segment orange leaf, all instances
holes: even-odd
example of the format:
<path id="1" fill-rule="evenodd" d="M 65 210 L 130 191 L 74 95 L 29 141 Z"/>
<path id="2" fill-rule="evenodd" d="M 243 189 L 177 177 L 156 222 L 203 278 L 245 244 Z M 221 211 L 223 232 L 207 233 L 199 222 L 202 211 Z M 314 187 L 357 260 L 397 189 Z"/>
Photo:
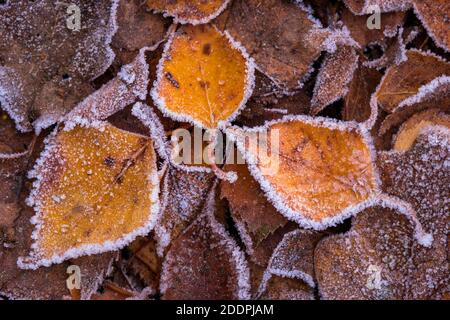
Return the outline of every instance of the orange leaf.
<path id="1" fill-rule="evenodd" d="M 244 105 L 251 93 L 253 88 L 254 68 L 247 55 L 230 37 L 222 34 L 214 27 L 207 25 L 195 27 L 190 26 L 184 27 L 174 34 L 166 46 L 164 55 L 158 67 L 158 78 L 152 91 L 152 96 L 155 103 L 164 113 L 177 120 L 190 122 L 205 128 L 213 129 L 233 119 Z"/>
<path id="2" fill-rule="evenodd" d="M 247 161 L 252 175 L 258 180 L 268 197 L 277 209 L 288 218 L 308 227 L 319 229 L 335 224 L 370 203 L 378 193 L 377 175 L 372 161 L 371 148 L 366 129 L 353 123 L 346 124 L 319 118 L 299 116 L 295 117 L 286 117 L 281 120 L 267 123 L 266 126 L 243 130 L 238 128 L 227 129 L 230 138 L 234 140 Z M 266 152 L 262 149 L 264 138 L 270 147 Z"/>
<path id="3" fill-rule="evenodd" d="M 29 199 L 36 212 L 33 221 L 36 226 L 33 236 L 34 242 L 30 256 L 19 260 L 20 268 L 35 269 L 42 265 L 46 266 L 79 256 L 104 252 L 118 249 L 130 242 L 137 236 L 147 234 L 155 222 L 159 206 L 158 195 L 159 188 L 156 167 L 156 159 L 151 139 L 120 130 L 106 123 L 99 122 L 95 125 L 76 126 L 72 129 L 68 128 L 51 136 L 46 149 L 41 156 L 32 174 L 37 179 Z"/>
<path id="4" fill-rule="evenodd" d="M 206 1 L 202 0 L 180 0 L 176 1 L 166 0 L 148 0 L 147 3 L 148 7 L 158 12 L 163 12 L 165 16 L 171 16 L 175 18 L 175 22 L 183 24 L 189 23 L 194 25 L 206 23 L 218 16 L 226 7 L 231 0 L 210 0 Z"/>

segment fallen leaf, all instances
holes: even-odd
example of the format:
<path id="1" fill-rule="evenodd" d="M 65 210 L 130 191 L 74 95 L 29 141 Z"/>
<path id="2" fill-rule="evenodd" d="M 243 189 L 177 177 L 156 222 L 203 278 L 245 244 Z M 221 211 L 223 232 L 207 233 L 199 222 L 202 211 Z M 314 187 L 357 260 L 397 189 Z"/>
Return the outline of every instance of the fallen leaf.
<path id="1" fill-rule="evenodd" d="M 351 82 L 350 82 L 347 95 L 343 98 L 344 105 L 342 111 L 342 119 L 348 121 L 353 120 L 358 122 L 362 122 L 366 121 L 370 118 L 372 111 L 370 104 L 370 100 L 372 95 L 375 91 L 379 82 L 380 82 L 382 75 L 379 71 L 366 67 L 360 65 L 355 71 Z"/>
<path id="2" fill-rule="evenodd" d="M 148 47 L 152 47 L 156 45 L 164 39 L 167 29 L 168 21 L 160 15 L 150 13 L 145 10 L 146 4 L 139 0 L 128 0 L 126 1 L 120 1 L 117 10 L 117 22 L 118 28 L 116 33 L 113 38 L 112 45 L 116 56 L 119 60 L 120 65 L 131 63 L 134 58 L 141 48 Z"/>
<path id="3" fill-rule="evenodd" d="M 430 126 L 423 129 L 413 146 L 407 152 L 380 152 L 378 161 L 384 190 L 406 201 L 410 202 L 417 213 L 418 218 L 424 228 L 432 233 L 433 242 L 431 247 L 424 247 L 414 241 L 410 257 L 412 264 L 409 275 L 410 283 L 407 299 L 440 299 L 445 292 L 449 292 L 448 281 L 450 274 L 449 262 L 447 258 L 448 252 L 448 223 L 449 219 L 448 198 L 450 191 L 450 176 L 448 168 L 448 163 L 450 132 L 446 126 Z"/>
<path id="4" fill-rule="evenodd" d="M 378 134 L 382 136 L 392 132 L 395 127 L 401 124 L 414 114 L 426 110 L 436 108 L 440 109 L 441 111 L 448 112 L 450 107 L 450 76 L 442 76 L 434 79 L 428 83 L 420 87 L 415 95 L 413 95 L 400 102 L 393 112 L 384 119 L 380 126 Z"/>
<path id="5" fill-rule="evenodd" d="M 35 207 L 36 215 L 32 220 L 36 227 L 32 237 L 35 241 L 29 257 L 21 258 L 18 263 L 20 267 L 35 269 L 41 266 L 46 266 L 79 256 L 110 251 L 123 247 L 137 236 L 146 234 L 154 226 L 158 213 L 158 200 L 159 184 L 152 141 L 146 137 L 122 131 L 106 123 L 96 123 L 85 127 L 79 126 L 56 132 L 48 139 L 46 148 L 30 176 L 37 178 L 28 202 Z"/>
<path id="6" fill-rule="evenodd" d="M 254 71 L 252 62 L 245 52 L 227 34 L 223 34 L 214 27 L 209 25 L 195 27 L 186 26 L 175 32 L 166 45 L 164 54 L 158 67 L 158 78 L 151 93 L 155 104 L 159 107 L 162 112 L 179 121 L 187 121 L 204 128 L 214 129 L 234 119 L 251 94 L 253 86 Z"/>
<path id="7" fill-rule="evenodd" d="M 365 210 L 355 217 L 352 223 L 352 227 L 349 232 L 328 237 L 319 242 L 315 252 L 315 272 L 318 283 L 320 298 L 325 299 L 346 299 L 402 299 L 406 293 L 407 276 L 413 236 L 413 227 L 407 218 L 392 210 L 379 207 L 373 207 Z"/>
<path id="8" fill-rule="evenodd" d="M 227 233 L 222 225 L 218 223 L 214 216 L 215 191 L 213 190 L 209 195 L 203 211 L 198 217 L 183 233 L 178 239 L 174 241 L 167 255 L 163 267 L 161 278 L 161 291 L 163 299 L 171 300 L 178 299 L 249 299 L 249 274 L 243 254 Z"/>
<path id="9" fill-rule="evenodd" d="M 184 230 L 195 220 L 202 210 L 206 197 L 209 193 L 213 184 L 215 177 L 213 173 L 199 172 L 186 172 L 177 168 L 169 167 L 162 182 L 162 196 L 164 205 L 159 222 L 155 228 L 155 237 L 157 241 L 157 247 L 158 253 L 161 257 L 172 242 L 177 239 Z"/>
<path id="10" fill-rule="evenodd" d="M 433 125 L 441 125 L 450 128 L 450 116 L 442 112 L 438 109 L 431 109 L 416 114 L 402 124 L 396 136 L 393 145 L 393 149 L 400 152 L 409 150 L 412 146 L 423 129 L 428 126 Z"/>
<path id="11" fill-rule="evenodd" d="M 302 83 L 312 70 L 312 64 L 319 56 L 326 40 L 330 34 L 329 30 L 322 28 L 320 22 L 312 17 L 308 9 L 301 4 L 275 0 L 262 1 L 254 0 L 238 0 L 233 2 L 223 28 L 228 32 L 247 49 L 248 53 L 254 58 L 259 69 L 279 85 L 290 90 L 300 87 Z"/>
<path id="12" fill-rule="evenodd" d="M 319 229 L 332 225 L 356 212 L 362 207 L 372 201 L 378 192 L 377 177 L 372 160 L 371 142 L 364 128 L 353 123 L 341 123 L 321 118 L 312 118 L 304 116 L 296 116 L 270 122 L 263 126 L 244 130 L 234 127 L 227 130 L 227 135 L 235 141 L 239 150 L 247 161 L 251 173 L 260 184 L 269 199 L 279 211 L 289 219 L 297 222 L 304 226 Z M 270 146 L 270 150 L 263 150 L 265 145 Z"/>
<path id="13" fill-rule="evenodd" d="M 341 20 L 349 30 L 351 36 L 361 47 L 363 49 L 371 44 L 378 43 L 378 44 L 386 42 L 386 38 L 394 37 L 397 33 L 397 29 L 403 25 L 406 14 L 403 12 L 397 12 L 383 13 L 380 15 L 381 27 L 380 29 L 375 28 L 370 30 L 367 25 L 370 15 L 355 16 L 350 10 L 343 9 L 341 16 Z"/>
<path id="14" fill-rule="evenodd" d="M 23 0 L 12 2 L 0 9 L 0 86 L 0 99 L 2 108 L 13 118 L 20 131 L 40 130 L 53 124 L 84 97 L 93 91 L 88 81 L 101 75 L 113 61 L 114 55 L 110 46 L 112 36 L 116 30 L 116 0 L 88 1 L 75 0 L 70 3 L 80 10 L 82 18 L 82 28 L 78 31 L 67 27 L 73 19 L 74 11 L 66 4 L 46 0 L 33 3 Z"/>
<path id="15" fill-rule="evenodd" d="M 443 75 L 450 75 L 450 64 L 446 62 L 441 58 L 435 55 L 413 49 L 406 52 L 407 60 L 397 65 L 391 66 L 386 72 L 376 93 L 378 105 L 388 112 L 392 112 L 399 104 L 403 100 L 416 94 L 421 86 L 423 86 L 437 77 Z"/>
<path id="16" fill-rule="evenodd" d="M 250 252 L 262 242 L 266 238 L 276 230 L 286 224 L 287 220 L 269 203 L 259 185 L 250 174 L 245 164 L 225 164 L 224 171 L 236 172 L 239 178 L 233 183 L 226 181 L 221 181 L 221 198 L 226 198 L 230 207 L 233 220 L 242 227 L 242 231 L 249 235 L 249 241 L 245 241 L 248 253 Z"/>
<path id="17" fill-rule="evenodd" d="M 354 48 L 346 46 L 338 48 L 334 53 L 329 53 L 325 59 L 318 74 L 311 103 L 311 114 L 316 115 L 326 107 L 344 96 L 348 93 L 348 87 L 353 77 L 355 70 L 358 66 L 358 56 Z"/>
<path id="18" fill-rule="evenodd" d="M 189 23 L 194 25 L 207 23 L 219 15 L 226 7 L 231 0 L 210 0 L 206 1 L 198 0 L 183 0 L 179 1 L 163 0 L 148 0 L 147 5 L 149 8 L 158 12 L 163 12 L 165 16 L 171 16 L 175 18 L 173 22 L 178 23 L 185 24 Z"/>
<path id="19" fill-rule="evenodd" d="M 450 51 L 450 31 L 448 27 L 448 18 L 450 14 L 450 4 L 445 0 L 412 0 L 415 13 L 421 21 L 429 34 L 437 45 L 447 51 Z"/>

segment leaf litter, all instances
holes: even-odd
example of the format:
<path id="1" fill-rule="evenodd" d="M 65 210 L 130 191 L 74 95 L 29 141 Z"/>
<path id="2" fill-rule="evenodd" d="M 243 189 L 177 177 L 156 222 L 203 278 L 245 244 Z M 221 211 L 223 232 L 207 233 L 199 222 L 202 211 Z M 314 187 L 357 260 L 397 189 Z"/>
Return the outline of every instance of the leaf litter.
<path id="1" fill-rule="evenodd" d="M 131 0 L 77 3 L 83 16 L 80 33 L 66 27 L 66 5 L 58 6 L 54 20 L 46 18 L 50 2 L 0 4 L 5 40 L 0 48 L 0 105 L 7 113 L 0 114 L 0 296 L 12 299 L 220 299 L 443 299 L 449 295 L 446 224 L 448 220 L 448 76 L 447 72 L 448 30 L 444 27 L 448 7 L 444 2 L 379 0 L 334 2 L 320 1 L 244 1 L 180 2 Z M 247 163 L 220 165 L 211 154 L 201 164 L 177 163 L 172 157 L 177 129 L 210 134 L 211 141 L 203 141 L 202 154 L 221 130 L 233 139 Z M 242 136 L 258 132 L 274 132 L 279 129 L 280 150 L 266 156 L 257 154 Z M 81 290 L 66 289 L 67 267 L 72 263 L 80 266 L 83 275 Z M 368 29 L 369 5 L 381 6 L 381 29 Z M 268 147 L 278 142 L 269 135 Z M 30 26 L 23 22 L 32 15 Z M 110 183 L 116 188 L 108 194 Z"/>

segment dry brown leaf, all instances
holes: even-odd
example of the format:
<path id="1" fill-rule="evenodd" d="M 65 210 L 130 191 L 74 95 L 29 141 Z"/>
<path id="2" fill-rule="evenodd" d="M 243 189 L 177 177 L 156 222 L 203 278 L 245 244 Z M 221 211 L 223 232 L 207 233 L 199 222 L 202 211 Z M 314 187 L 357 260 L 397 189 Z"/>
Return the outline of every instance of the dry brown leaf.
<path id="1" fill-rule="evenodd" d="M 269 0 L 265 1 L 253 0 L 238 0 L 233 2 L 223 27 L 227 31 L 246 48 L 248 53 L 254 58 L 260 70 L 280 85 L 289 89 L 298 88 L 311 71 L 312 64 L 319 56 L 325 40 L 331 33 L 327 30 L 322 28 L 317 20 L 313 20 L 307 9 L 302 6 L 287 1 Z"/>
<path id="2" fill-rule="evenodd" d="M 426 126 L 433 125 L 441 125 L 450 128 L 450 116 L 442 112 L 438 109 L 431 109 L 416 114 L 402 124 L 395 138 L 393 145 L 393 149 L 396 151 L 403 152 L 409 150 L 412 146 L 418 137 L 421 132 Z"/>
<path id="3" fill-rule="evenodd" d="M 150 13 L 145 10 L 146 4 L 139 0 L 127 0 L 125 1 L 120 1 L 117 11 L 117 19 L 118 29 L 113 38 L 112 45 L 119 61 L 120 65 L 131 63 L 139 50 L 145 47 L 153 47 L 164 39 L 167 29 L 168 21 L 160 15 Z"/>
<path id="4" fill-rule="evenodd" d="M 400 102 L 400 104 L 394 109 L 392 113 L 387 116 L 380 125 L 378 134 L 381 136 L 387 135 L 393 131 L 395 127 L 401 124 L 417 112 L 436 108 L 442 111 L 446 112 L 450 111 L 450 76 L 441 76 L 433 80 L 419 88 L 417 94 L 411 96 Z"/>
<path id="5" fill-rule="evenodd" d="M 354 218 L 351 230 L 344 234 L 334 235 L 324 239 L 318 244 L 315 254 L 315 272 L 318 283 L 320 298 L 325 299 L 401 299 L 405 296 L 407 288 L 407 277 L 412 241 L 413 227 L 407 218 L 391 210 L 378 207 L 367 209 Z"/>
<path id="6" fill-rule="evenodd" d="M 311 114 L 316 115 L 326 107 L 344 96 L 348 93 L 348 88 L 354 74 L 355 70 L 358 66 L 358 56 L 354 48 L 347 46 L 341 46 L 333 53 L 329 53 L 325 59 L 318 74 L 311 103 Z"/>
<path id="7" fill-rule="evenodd" d="M 106 123 L 98 123 L 89 125 L 67 128 L 51 136 L 46 149 L 42 154 L 32 174 L 37 179 L 28 202 L 36 209 L 36 215 L 33 219 L 36 228 L 32 238 L 36 241 L 29 256 L 18 261 L 20 267 L 33 269 L 84 255 L 110 251 L 123 247 L 137 236 L 146 234 L 154 226 L 159 209 L 159 182 L 156 170 L 156 157 L 151 140 L 143 136 L 125 132 Z"/>
<path id="8" fill-rule="evenodd" d="M 398 65 L 394 65 L 387 70 L 376 93 L 379 106 L 391 113 L 399 104 L 403 100 L 416 94 L 420 87 L 428 83 L 437 77 L 450 74 L 450 64 L 441 59 L 440 57 L 417 50 L 408 50 L 406 54 L 407 60 Z"/>
<path id="9" fill-rule="evenodd" d="M 15 120 L 18 130 L 29 131 L 33 128 L 38 131 L 54 123 L 84 97 L 92 91 L 89 81 L 101 75 L 113 61 L 114 55 L 110 47 L 111 38 L 115 31 L 115 12 L 118 2 L 113 0 L 89 1 L 74 0 L 70 3 L 81 9 L 82 27 L 79 31 L 69 29 L 66 24 L 74 14 L 67 14 L 69 5 L 48 0 L 31 3 L 29 1 L 21 0 L 12 2 L 0 9 L 0 99 L 2 107 Z"/>
<path id="10" fill-rule="evenodd" d="M 347 28 L 349 29 L 351 37 L 360 45 L 362 49 L 371 44 L 379 43 L 380 44 L 385 42 L 387 37 L 394 37 L 397 33 L 397 29 L 402 26 L 405 18 L 405 12 L 398 12 L 384 13 L 380 15 L 381 23 L 381 29 L 369 29 L 367 26 L 367 22 L 370 16 L 369 15 L 355 16 L 350 10 L 344 9 L 341 14 L 341 18 Z"/>
<path id="11" fill-rule="evenodd" d="M 165 16 L 170 16 L 174 17 L 175 22 L 183 24 L 189 23 L 194 25 L 207 23 L 219 15 L 226 7 L 231 0 L 210 0 L 206 1 L 202 0 L 180 0 L 176 1 L 168 0 L 147 0 L 147 6 L 151 9 L 157 12 L 163 12 Z"/>
<path id="12" fill-rule="evenodd" d="M 449 219 L 448 198 L 450 191 L 450 176 L 448 168 L 448 160 L 450 140 L 450 132 L 448 128 L 443 126 L 433 126 L 423 129 L 415 144 L 407 151 L 403 153 L 393 152 L 383 152 L 379 154 L 379 164 L 384 190 L 410 203 L 416 211 L 419 219 L 425 229 L 431 231 L 434 240 L 430 249 L 414 242 L 411 255 L 413 265 L 409 274 L 410 286 L 407 299 L 440 299 L 443 294 L 450 291 L 448 280 L 450 276 L 449 272 L 448 249 L 448 223 Z"/>
<path id="13" fill-rule="evenodd" d="M 197 218 L 203 207 L 207 195 L 210 191 L 215 178 L 214 174 L 202 172 L 186 172 L 169 166 L 162 182 L 163 199 L 164 207 L 159 221 L 155 228 L 155 236 L 158 243 L 158 253 L 161 257 L 168 246 Z"/>
<path id="14" fill-rule="evenodd" d="M 355 71 L 352 81 L 350 82 L 348 92 L 344 99 L 344 104 L 342 114 L 343 119 L 348 121 L 353 120 L 359 122 L 363 122 L 369 119 L 372 112 L 370 105 L 370 100 L 372 95 L 375 91 L 377 86 L 381 79 L 382 75 L 379 71 L 363 66 L 359 66 Z"/>
<path id="15" fill-rule="evenodd" d="M 448 25 L 450 13 L 450 3 L 446 0 L 412 0 L 414 7 L 414 11 L 421 21 L 429 34 L 433 39 L 437 45 L 447 51 L 450 51 L 450 29 Z"/>
<path id="16" fill-rule="evenodd" d="M 240 237 L 245 239 L 246 234 L 250 241 L 245 241 L 247 252 L 251 252 L 256 247 L 266 238 L 276 230 L 286 224 L 287 220 L 269 203 L 259 185 L 250 174 L 245 164 L 226 164 L 223 171 L 237 172 L 238 178 L 235 182 L 221 181 L 221 197 L 227 199 L 231 210 L 232 217 L 239 226 L 238 230 L 245 234 Z"/>
<path id="17" fill-rule="evenodd" d="M 163 298 L 168 300 L 177 299 L 244 299 L 249 298 L 250 285 L 249 280 L 249 274 L 243 254 L 229 236 L 222 225 L 218 223 L 214 216 L 215 190 L 209 196 L 203 212 L 183 233 L 172 245 L 166 256 L 161 277 L 161 291 Z"/>
<path id="18" fill-rule="evenodd" d="M 154 102 L 162 112 L 176 120 L 190 122 L 204 128 L 214 129 L 233 120 L 244 106 L 252 91 L 254 78 L 254 67 L 250 59 L 241 47 L 236 46 L 230 36 L 223 34 L 210 24 L 200 26 L 186 26 L 179 29 L 166 44 L 165 51 L 158 67 L 158 78 L 152 90 L 152 95 Z"/>

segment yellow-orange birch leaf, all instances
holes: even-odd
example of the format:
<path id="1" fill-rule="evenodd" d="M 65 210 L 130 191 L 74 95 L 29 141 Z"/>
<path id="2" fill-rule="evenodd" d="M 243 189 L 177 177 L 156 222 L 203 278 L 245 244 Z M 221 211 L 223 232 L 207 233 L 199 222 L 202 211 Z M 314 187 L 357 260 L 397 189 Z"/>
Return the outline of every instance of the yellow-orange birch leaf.
<path id="1" fill-rule="evenodd" d="M 151 93 L 154 102 L 164 114 L 178 121 L 190 122 L 203 128 L 215 129 L 233 120 L 244 106 L 253 89 L 254 81 L 254 68 L 253 63 L 244 50 L 228 34 L 223 34 L 214 27 L 209 25 L 185 26 L 173 34 L 167 43 L 163 55 L 158 66 L 158 76 Z"/>
<path id="2" fill-rule="evenodd" d="M 221 14 L 231 0 L 179 0 L 175 1 L 169 0 L 148 0 L 147 5 L 149 8 L 157 12 L 162 12 L 166 16 L 174 17 L 174 21 L 177 23 L 186 24 L 192 24 L 194 25 L 207 23 Z"/>
<path id="3" fill-rule="evenodd" d="M 229 128 L 226 133 L 234 141 L 248 163 L 250 171 L 259 183 L 269 199 L 279 211 L 289 219 L 295 221 L 303 226 L 320 230 L 337 223 L 366 207 L 372 205 L 379 193 L 379 186 L 377 173 L 373 163 L 372 143 L 364 126 L 351 122 L 345 123 L 322 118 L 313 118 L 305 116 L 286 117 L 280 120 L 269 122 L 264 126 L 249 129 Z"/>
<path id="4" fill-rule="evenodd" d="M 146 137 L 121 130 L 105 122 L 96 122 L 92 124 L 77 125 L 73 128 L 68 127 L 52 134 L 48 140 L 47 145 L 30 176 L 36 178 L 28 203 L 35 208 L 36 214 L 32 219 L 35 229 L 32 236 L 34 240 L 29 256 L 20 258 L 18 262 L 20 268 L 31 269 L 62 262 L 66 259 L 120 249 L 138 236 L 147 234 L 155 224 L 159 209 L 159 181 L 157 173 L 156 158 L 152 140 Z"/>

